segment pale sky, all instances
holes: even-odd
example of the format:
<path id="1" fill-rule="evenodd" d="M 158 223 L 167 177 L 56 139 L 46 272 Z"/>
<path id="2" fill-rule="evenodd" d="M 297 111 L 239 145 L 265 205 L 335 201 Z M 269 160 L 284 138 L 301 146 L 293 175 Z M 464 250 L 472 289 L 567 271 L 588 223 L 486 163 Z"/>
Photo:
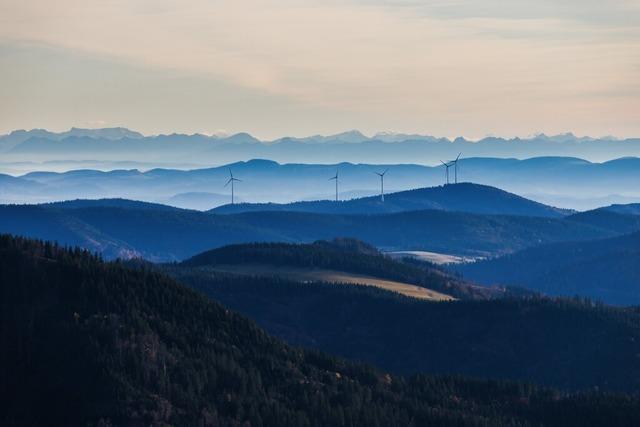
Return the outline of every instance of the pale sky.
<path id="1" fill-rule="evenodd" d="M 540 132 L 553 134 L 571 131 L 579 135 L 640 136 L 640 0 L 251 0 L 0 0 L 0 134 L 14 129 L 124 126 L 149 134 L 173 132 L 249 132 L 261 138 L 333 133 L 356 128 L 367 134 L 390 131 L 476 138 L 488 135 L 525 136 Z"/>

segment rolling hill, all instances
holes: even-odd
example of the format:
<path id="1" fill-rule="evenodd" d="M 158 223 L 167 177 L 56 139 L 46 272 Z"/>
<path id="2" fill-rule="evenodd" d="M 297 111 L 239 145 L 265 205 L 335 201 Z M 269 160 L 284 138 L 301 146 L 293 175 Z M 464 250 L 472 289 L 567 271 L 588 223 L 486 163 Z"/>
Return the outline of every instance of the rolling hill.
<path id="1" fill-rule="evenodd" d="M 269 203 L 263 204 L 252 204 L 248 203 L 230 204 L 213 209 L 211 212 L 225 214 L 234 213 L 264 211 L 284 211 L 349 214 L 369 214 L 392 213 L 431 209 L 435 210 L 456 211 L 483 214 L 494 214 L 551 217 L 558 218 L 569 212 L 538 203 L 493 187 L 469 183 L 461 183 L 435 187 L 423 188 L 386 194 L 383 202 L 379 196 L 366 197 L 338 202 L 325 200 L 282 204 Z"/>
<path id="2" fill-rule="evenodd" d="M 607 239 L 582 242 L 567 242 L 544 245 L 527 249 L 495 259 L 460 265 L 456 267 L 468 279 L 487 284 L 505 284 L 522 286 L 537 291 L 552 295 L 580 295 L 603 301 L 608 304 L 627 305 L 640 305 L 640 233 L 636 233 Z"/>
<path id="3" fill-rule="evenodd" d="M 615 204 L 601 209 L 611 211 L 618 213 L 625 214 L 640 215 L 640 203 L 633 203 L 629 204 Z"/>
<path id="4" fill-rule="evenodd" d="M 62 209 L 74 209 L 97 208 L 111 208 L 134 209 L 154 211 L 179 211 L 179 208 L 174 207 L 157 203 L 142 202 L 138 201 L 119 198 L 112 199 L 101 199 L 97 200 L 91 199 L 82 199 L 53 202 L 40 205 L 47 208 Z"/>
<path id="5" fill-rule="evenodd" d="M 337 239 L 330 241 L 319 241 L 309 244 L 263 243 L 232 245 L 204 252 L 181 263 L 182 266 L 193 268 L 253 276 L 268 276 L 281 277 L 305 283 L 314 282 L 336 282 L 369 285 L 395 291 L 405 295 L 426 299 L 449 300 L 450 296 L 463 299 L 483 299 L 503 296 L 503 292 L 470 285 L 431 264 L 416 262 L 411 263 L 398 261 L 384 255 L 375 248 L 363 242 L 352 239 Z"/>
<path id="6" fill-rule="evenodd" d="M 256 212 L 236 214 L 233 218 L 257 228 L 269 227 L 297 242 L 307 242 L 320 239 L 331 239 L 337 236 L 347 236 L 369 242 L 384 250 L 419 250 L 458 255 L 485 256 L 512 252 L 519 249 L 549 242 L 602 238 L 617 235 L 619 231 L 608 229 L 605 223 L 597 226 L 567 218 L 556 219 L 552 218 L 495 215 L 483 215 L 432 210 L 381 215 L 332 215 L 297 212 Z"/>
<path id="7" fill-rule="evenodd" d="M 605 228 L 613 231 L 619 234 L 625 234 L 633 232 L 640 229 L 640 216 L 635 215 L 628 213 L 617 212 L 606 209 L 596 209 L 591 211 L 581 212 L 568 216 L 567 220 L 574 222 L 601 228 Z"/>
<path id="8" fill-rule="evenodd" d="M 316 352 L 293 348 L 273 338 L 245 318 L 157 273 L 127 269 L 120 264 L 106 264 L 88 253 L 0 235 L 0 282 L 2 323 L 0 339 L 5 345 L 0 355 L 0 422 L 4 425 L 125 425 L 314 426 L 335 425 L 372 426 L 441 425 L 445 426 L 512 425 L 582 426 L 589 425 L 626 425 L 640 423 L 640 400 L 631 396 L 596 393 L 569 395 L 528 385 L 505 382 L 419 375 L 405 379 Z"/>
<path id="9" fill-rule="evenodd" d="M 596 213 L 584 218 L 573 216 L 558 218 L 475 214 L 437 210 L 414 211 L 380 215 L 338 215 L 301 212 L 253 212 L 230 215 L 222 215 L 121 200 L 109 200 L 100 201 L 76 201 L 60 204 L 44 205 L 0 206 L 0 232 L 17 234 L 42 239 L 55 240 L 63 244 L 78 245 L 100 253 L 109 258 L 139 256 L 155 261 L 183 260 L 205 250 L 235 243 L 270 242 L 308 243 L 318 240 L 329 240 L 339 237 L 350 237 L 369 242 L 379 248 L 387 250 L 421 250 L 455 255 L 490 256 L 508 253 L 536 245 L 564 241 L 577 241 L 611 237 L 639 229 L 638 217 L 609 213 L 620 220 L 611 226 Z"/>

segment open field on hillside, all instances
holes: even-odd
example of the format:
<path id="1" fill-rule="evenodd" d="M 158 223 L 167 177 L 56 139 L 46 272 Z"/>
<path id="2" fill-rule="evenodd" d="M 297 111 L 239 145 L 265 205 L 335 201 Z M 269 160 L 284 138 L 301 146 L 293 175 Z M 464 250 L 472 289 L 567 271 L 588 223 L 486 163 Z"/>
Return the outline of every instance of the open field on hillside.
<path id="1" fill-rule="evenodd" d="M 434 301 L 450 301 L 455 299 L 451 296 L 418 286 L 410 284 L 363 275 L 331 270 L 321 269 L 309 269 L 290 267 L 276 266 L 264 264 L 240 264 L 238 265 L 217 265 L 212 269 L 222 272 L 236 274 L 267 276 L 277 276 L 296 281 L 308 283 L 315 282 L 324 282 L 341 283 L 359 285 L 368 285 L 399 293 L 410 297 Z"/>
<path id="2" fill-rule="evenodd" d="M 425 251 L 392 251 L 384 253 L 393 258 L 401 258 L 408 257 L 415 258 L 422 261 L 427 261 L 438 265 L 451 264 L 456 264 L 468 262 L 473 262 L 483 258 L 479 257 L 473 257 L 461 256 Z"/>

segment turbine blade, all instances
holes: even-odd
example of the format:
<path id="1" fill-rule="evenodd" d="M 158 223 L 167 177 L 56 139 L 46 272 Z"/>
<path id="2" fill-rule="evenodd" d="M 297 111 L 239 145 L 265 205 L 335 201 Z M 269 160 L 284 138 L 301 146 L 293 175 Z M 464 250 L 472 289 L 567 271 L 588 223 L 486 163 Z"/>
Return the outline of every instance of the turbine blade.
<path id="1" fill-rule="evenodd" d="M 226 183 L 224 186 L 225 187 L 227 187 L 229 184 L 230 183 L 232 182 L 232 178 L 230 178 Z"/>

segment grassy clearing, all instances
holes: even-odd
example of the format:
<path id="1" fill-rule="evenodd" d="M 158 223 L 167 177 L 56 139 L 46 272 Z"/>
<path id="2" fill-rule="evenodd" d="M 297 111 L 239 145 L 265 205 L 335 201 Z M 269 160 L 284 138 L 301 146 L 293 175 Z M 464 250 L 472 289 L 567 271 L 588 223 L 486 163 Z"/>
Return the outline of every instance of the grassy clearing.
<path id="1" fill-rule="evenodd" d="M 410 297 L 434 301 L 444 301 L 455 300 L 451 296 L 432 290 L 410 284 L 363 275 L 339 271 L 320 269 L 309 269 L 290 267 L 267 265 L 269 264 L 240 264 L 238 265 L 216 265 L 213 269 L 223 272 L 237 274 L 265 276 L 277 276 L 296 281 L 308 283 L 319 282 L 326 282 L 341 283 L 357 285 L 368 285 L 399 293 Z"/>

